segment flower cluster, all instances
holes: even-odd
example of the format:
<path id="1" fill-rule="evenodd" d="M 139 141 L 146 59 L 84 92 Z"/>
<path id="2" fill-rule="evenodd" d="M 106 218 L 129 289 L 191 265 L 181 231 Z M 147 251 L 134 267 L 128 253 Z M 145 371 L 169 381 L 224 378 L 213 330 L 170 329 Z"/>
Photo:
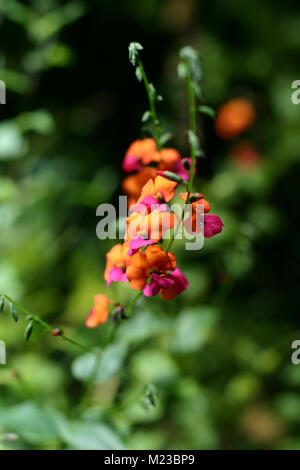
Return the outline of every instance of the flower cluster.
<path id="1" fill-rule="evenodd" d="M 144 184 L 150 179 L 158 175 L 163 175 L 166 170 L 180 176 L 184 181 L 188 181 L 189 177 L 189 172 L 191 164 L 191 157 L 182 158 L 179 152 L 173 148 L 165 148 L 158 150 L 155 140 L 151 138 L 145 138 L 133 142 L 129 147 L 125 155 L 122 166 L 124 171 L 131 174 L 124 179 L 122 184 L 124 192 L 128 195 L 129 201 L 129 206 L 137 202 Z"/>
<path id="2" fill-rule="evenodd" d="M 126 230 L 124 243 L 115 245 L 106 255 L 106 266 L 104 277 L 108 287 L 113 282 L 128 282 L 131 288 L 142 292 L 145 297 L 160 295 L 164 300 L 171 300 L 178 295 L 188 287 L 188 282 L 184 274 L 177 265 L 176 257 L 174 253 L 164 250 L 162 244 L 163 237 L 166 232 L 176 228 L 179 224 L 183 223 L 192 228 L 194 234 L 200 232 L 201 228 L 197 223 L 196 213 L 199 206 L 204 207 L 204 237 L 210 237 L 222 231 L 223 224 L 220 218 L 216 215 L 207 214 L 210 210 L 210 205 L 200 193 L 190 194 L 186 192 L 180 193 L 181 200 L 190 202 L 192 210 L 190 216 L 191 222 L 179 220 L 174 213 L 170 211 L 170 205 L 175 193 L 178 183 L 159 175 L 154 178 L 150 178 L 142 188 L 135 204 L 131 206 L 130 213 L 126 221 Z M 115 304 L 103 295 L 96 295 L 94 299 L 94 306 L 89 315 L 86 323 L 87 327 L 95 327 L 105 322 L 109 315 L 109 307 Z M 140 161 L 141 157 L 138 153 L 135 161 Z M 124 161 L 128 160 L 128 153 L 126 153 Z M 138 142 L 142 145 L 142 141 Z"/>
<path id="3" fill-rule="evenodd" d="M 194 101 L 200 94 L 200 83 L 202 76 L 198 54 L 190 47 L 183 48 L 180 53 L 181 61 L 180 74 L 186 81 L 192 101 L 190 105 L 191 119 L 191 128 L 188 132 L 191 150 L 191 157 L 182 158 L 179 152 L 173 148 L 164 148 L 164 140 L 161 133 L 161 125 L 157 117 L 155 102 L 160 100 L 153 85 L 149 83 L 139 55 L 142 45 L 132 42 L 129 47 L 129 57 L 136 70 L 136 76 L 140 82 L 143 78 L 149 99 L 150 111 L 145 112 L 150 116 L 153 132 L 153 137 L 136 140 L 130 145 L 124 157 L 122 165 L 123 171 L 128 174 L 123 181 L 123 189 L 129 198 L 129 214 L 126 220 L 126 229 L 123 243 L 116 244 L 107 254 L 104 277 L 108 287 L 114 282 L 125 282 L 140 295 L 147 297 L 159 295 L 166 300 L 171 300 L 188 288 L 188 280 L 178 266 L 175 254 L 170 251 L 177 230 L 183 228 L 194 236 L 201 233 L 208 238 L 222 231 L 223 223 L 219 216 L 210 214 L 210 205 L 201 193 L 192 193 L 193 180 L 196 173 L 196 158 L 202 154 L 196 134 L 196 109 Z M 91 328 L 101 325 L 108 319 L 110 309 L 113 321 L 125 317 L 131 307 L 125 308 L 101 294 L 94 297 L 94 305 L 85 324 Z M 184 202 L 182 214 L 178 215 L 172 209 L 172 202 L 177 191 Z M 198 219 L 198 209 L 204 212 L 203 219 Z M 189 213 L 186 219 L 184 208 L 189 204 Z M 205 111 L 212 115 L 212 110 L 204 105 Z M 169 240 L 166 247 L 163 239 Z"/>

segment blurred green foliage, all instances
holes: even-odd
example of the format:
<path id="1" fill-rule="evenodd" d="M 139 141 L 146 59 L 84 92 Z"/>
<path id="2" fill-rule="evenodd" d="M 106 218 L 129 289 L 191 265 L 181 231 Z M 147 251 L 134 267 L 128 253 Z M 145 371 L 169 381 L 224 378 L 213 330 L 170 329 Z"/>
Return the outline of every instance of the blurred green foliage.
<path id="1" fill-rule="evenodd" d="M 94 358 L 35 328 L 29 343 L 23 341 L 24 317 L 15 324 L 5 310 L 0 319 L 0 336 L 7 344 L 7 366 L 0 366 L 0 448 L 35 449 L 137 449 L 300 448 L 299 411 L 300 367 L 291 364 L 291 342 L 299 336 L 299 318 L 297 245 L 299 142 L 300 107 L 291 103 L 291 82 L 299 78 L 300 41 L 299 37 L 300 13 L 293 1 L 234 0 L 202 2 L 194 0 L 124 0 L 117 5 L 105 0 L 1 0 L 1 26 L 0 77 L 7 85 L 7 105 L 0 105 L 0 206 L 1 240 L 0 289 L 80 341 L 99 348 L 106 340 L 110 324 L 90 332 L 83 325 L 95 294 L 109 292 L 102 277 L 106 252 L 113 243 L 96 239 L 96 207 L 103 202 L 117 202 L 122 175 L 120 164 L 127 146 L 140 135 L 140 119 L 147 105 L 144 91 L 137 82 L 127 61 L 127 44 L 134 39 L 144 44 L 144 60 L 149 75 L 165 98 L 159 108 L 165 129 L 174 133 L 173 145 L 188 154 L 186 94 L 176 73 L 178 49 L 188 43 L 199 50 L 204 59 L 206 101 L 216 109 L 231 97 L 244 96 L 254 100 L 258 115 L 254 126 L 240 138 L 254 143 L 262 158 L 253 168 L 241 168 L 231 157 L 231 145 L 217 138 L 210 117 L 203 117 L 199 131 L 207 157 L 201 160 L 195 184 L 211 203 L 214 212 L 226 223 L 222 234 L 206 242 L 201 252 L 185 252 L 178 241 L 178 262 L 190 281 L 190 288 L 170 304 L 154 298 L 138 304 L 131 319 L 121 324 L 115 342 L 107 347 L 99 364 L 94 364 Z M 128 299 L 129 289 L 124 285 L 119 293 L 114 288 L 114 298 Z M 96 382 L 91 384 L 90 371 L 96 367 Z"/>

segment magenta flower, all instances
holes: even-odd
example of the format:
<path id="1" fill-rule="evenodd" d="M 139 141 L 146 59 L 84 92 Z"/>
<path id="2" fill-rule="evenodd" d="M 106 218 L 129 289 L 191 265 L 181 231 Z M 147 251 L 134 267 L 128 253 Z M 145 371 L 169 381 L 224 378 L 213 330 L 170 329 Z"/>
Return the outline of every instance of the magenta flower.
<path id="1" fill-rule="evenodd" d="M 209 238 L 216 234 L 220 233 L 224 224 L 223 223 L 219 216 L 211 214 L 205 214 L 204 217 L 204 237 Z"/>
<path id="2" fill-rule="evenodd" d="M 157 210 L 161 212 L 166 212 L 169 208 L 167 204 L 163 203 L 162 203 L 156 198 L 152 196 L 146 196 L 141 202 L 131 207 L 130 212 L 133 213 L 131 212 L 149 213 L 154 210 Z"/>
<path id="3" fill-rule="evenodd" d="M 122 167 L 125 172 L 139 171 L 142 167 L 141 163 L 138 157 L 129 155 L 127 157 L 126 155 L 123 161 L 122 166 Z"/>
<path id="4" fill-rule="evenodd" d="M 171 287 L 163 289 L 161 293 L 162 298 L 166 300 L 171 300 L 185 290 L 188 286 L 188 280 L 179 268 L 175 268 L 175 269 L 169 276 L 173 279 L 174 283 Z"/>
<path id="5" fill-rule="evenodd" d="M 129 245 L 129 249 L 127 253 L 128 256 L 131 256 L 138 252 L 141 247 L 153 244 L 154 243 L 156 243 L 153 240 L 149 239 L 145 239 L 141 237 L 136 237 L 131 240 Z"/>
<path id="6" fill-rule="evenodd" d="M 168 274 L 164 275 L 160 275 L 156 273 L 152 273 L 151 282 L 144 287 L 143 294 L 148 297 L 157 295 L 160 291 L 162 297 L 166 300 L 171 300 L 178 295 L 184 290 L 188 287 L 188 282 L 186 278 L 182 272 L 179 268 L 175 268 L 175 270 Z"/>
<path id="7" fill-rule="evenodd" d="M 162 276 L 156 273 L 153 273 L 151 279 L 150 283 L 145 286 L 143 290 L 143 294 L 148 297 L 157 295 L 162 289 L 166 289 L 170 288 L 174 285 L 174 281 L 171 274 L 169 274 Z"/>
<path id="8" fill-rule="evenodd" d="M 174 168 L 174 172 L 184 180 L 187 181 L 189 180 L 189 169 L 186 169 L 184 165 L 184 162 L 188 162 L 190 169 L 191 163 L 192 165 L 192 160 L 190 157 L 186 157 L 176 162 Z M 194 170 L 194 176 L 196 173 L 196 166 Z"/>

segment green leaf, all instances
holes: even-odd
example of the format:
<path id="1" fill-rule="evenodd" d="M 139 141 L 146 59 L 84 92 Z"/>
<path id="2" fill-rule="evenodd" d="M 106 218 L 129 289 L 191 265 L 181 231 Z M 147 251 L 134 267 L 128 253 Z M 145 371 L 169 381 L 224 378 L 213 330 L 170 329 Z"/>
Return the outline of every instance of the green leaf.
<path id="1" fill-rule="evenodd" d="M 189 142 L 190 144 L 196 152 L 199 148 L 199 140 L 197 136 L 193 131 L 189 130 L 188 132 Z"/>
<path id="2" fill-rule="evenodd" d="M 94 382 L 102 382 L 107 380 L 119 373 L 127 352 L 127 347 L 123 344 L 111 344 L 98 354 L 92 353 L 87 353 L 80 356 L 74 360 L 71 367 L 73 376 L 79 380 L 86 381 L 90 380 L 94 378 Z"/>
<path id="3" fill-rule="evenodd" d="M 157 96 L 156 90 L 153 84 L 151 83 L 149 83 L 149 87 L 151 96 L 153 100 L 156 100 Z"/>
<path id="4" fill-rule="evenodd" d="M 201 56 L 195 49 L 190 46 L 186 46 L 180 50 L 180 57 L 182 61 L 178 69 L 179 76 L 182 78 L 189 76 L 195 94 L 198 98 L 202 97 L 201 83 L 203 79 L 202 62 Z"/>
<path id="5" fill-rule="evenodd" d="M 177 318 L 174 324 L 174 330 L 172 334 L 172 344 L 173 350 L 182 353 L 188 353 L 198 351 L 205 345 L 216 326 L 219 316 L 218 312 L 214 307 L 205 306 L 200 308 L 198 307 L 185 309 Z"/>
<path id="6" fill-rule="evenodd" d="M 148 109 L 147 111 L 145 111 L 143 115 L 141 120 L 143 121 L 141 122 L 146 122 L 150 120 L 151 118 L 151 113 Z"/>
<path id="7" fill-rule="evenodd" d="M 3 296 L 1 296 L 0 303 L 0 313 L 3 311 L 5 303 L 5 297 Z"/>
<path id="8" fill-rule="evenodd" d="M 7 406 L 4 408 L 0 408 L 0 427 L 4 429 L 7 432 L 14 432 L 21 436 L 21 438 L 33 444 L 38 444 L 45 445 L 45 443 L 58 438 L 56 423 L 57 416 L 53 410 L 44 409 L 32 402 L 24 402 L 24 403 L 12 406 Z"/>
<path id="9" fill-rule="evenodd" d="M 140 67 L 138 66 L 137 65 L 135 72 L 136 76 L 138 81 L 141 82 L 143 79 L 143 75 Z"/>
<path id="10" fill-rule="evenodd" d="M 10 312 L 12 316 L 12 317 L 16 323 L 18 320 L 18 314 L 16 309 L 14 305 L 10 302 Z"/>
<path id="11" fill-rule="evenodd" d="M 129 59 L 133 66 L 135 66 L 139 58 L 139 51 L 143 50 L 143 46 L 140 44 L 136 42 L 131 42 L 129 45 L 128 49 L 129 53 Z"/>
<path id="12" fill-rule="evenodd" d="M 198 137 L 193 131 L 189 130 L 188 133 L 189 140 L 190 144 L 194 151 L 196 156 L 199 157 L 204 157 L 205 155 L 204 151 L 200 148 L 199 138 Z"/>
<path id="13" fill-rule="evenodd" d="M 157 404 L 158 394 L 156 386 L 152 384 L 148 384 L 145 391 L 145 397 L 144 406 L 149 407 L 155 407 Z"/>
<path id="14" fill-rule="evenodd" d="M 180 176 L 175 173 L 168 171 L 164 171 L 163 174 L 164 178 L 165 176 L 166 178 L 179 183 L 185 183 L 185 181 Z"/>
<path id="15" fill-rule="evenodd" d="M 203 149 L 199 148 L 196 151 L 196 157 L 201 158 L 205 158 L 206 156 L 205 151 L 204 153 Z"/>
<path id="16" fill-rule="evenodd" d="M 105 424 L 100 424 L 92 422 L 66 422 L 60 427 L 61 438 L 74 449 L 85 450 L 122 450 L 126 448 L 117 434 L 109 427 Z"/>
<path id="17" fill-rule="evenodd" d="M 19 128 L 14 121 L 7 121 L 0 124 L 0 160 L 10 160 L 19 158 L 23 156 L 26 151 L 27 147 L 27 143 L 22 134 Z"/>
<path id="18" fill-rule="evenodd" d="M 178 71 L 178 76 L 183 79 L 186 78 L 187 74 L 188 74 L 188 70 L 186 65 L 182 62 L 178 64 L 177 73 Z"/>
<path id="19" fill-rule="evenodd" d="M 166 133 L 163 133 L 160 139 L 160 142 L 162 146 L 166 144 L 167 142 L 173 138 L 173 134 L 169 132 L 164 132 Z"/>
<path id="20" fill-rule="evenodd" d="M 30 338 L 33 330 L 33 321 L 31 320 L 28 324 L 25 330 L 24 337 L 25 341 L 29 341 Z"/>
<path id="21" fill-rule="evenodd" d="M 198 111 L 211 117 L 211 118 L 215 118 L 217 114 L 215 110 L 209 106 L 205 105 L 202 105 L 198 107 Z"/>

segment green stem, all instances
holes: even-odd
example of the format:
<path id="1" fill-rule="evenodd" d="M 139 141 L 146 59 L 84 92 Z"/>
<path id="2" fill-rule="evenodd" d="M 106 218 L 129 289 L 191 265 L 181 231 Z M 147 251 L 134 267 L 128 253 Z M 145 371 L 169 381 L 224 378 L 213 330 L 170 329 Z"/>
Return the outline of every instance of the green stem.
<path id="1" fill-rule="evenodd" d="M 194 92 L 190 75 L 188 74 L 186 78 L 186 83 L 188 95 L 189 103 L 190 130 L 196 135 L 196 101 Z M 194 173 L 196 161 L 196 154 L 195 149 L 193 145 L 191 145 L 191 157 L 192 161 L 189 176 L 188 191 L 188 195 L 186 203 L 189 204 L 190 195 L 192 191 L 194 177 Z"/>
<path id="2" fill-rule="evenodd" d="M 18 310 L 31 317 L 34 321 L 48 331 L 52 333 L 53 333 L 53 327 L 38 316 L 34 314 L 33 314 L 29 311 L 16 302 L 6 294 L 0 294 L 0 298 L 2 296 L 14 305 Z M 70 338 L 64 334 L 60 334 L 62 335 L 59 335 L 62 339 L 86 351 L 92 351 L 94 350 Z"/>
<path id="3" fill-rule="evenodd" d="M 151 90 L 150 84 L 145 71 L 143 64 L 141 60 L 139 60 L 139 65 L 142 75 L 146 90 L 149 102 L 150 110 L 154 125 L 155 133 L 155 139 L 158 150 L 161 150 L 162 146 L 161 145 L 161 133 L 162 131 L 160 122 L 158 118 L 155 103 L 155 101 L 152 95 Z"/>
<path id="4" fill-rule="evenodd" d="M 137 301 L 141 296 L 143 293 L 143 291 L 141 289 L 136 295 L 129 303 L 125 310 L 126 315 L 129 316 L 131 315 L 132 310 L 134 307 Z"/>
<path id="5" fill-rule="evenodd" d="M 108 345 L 112 340 L 114 336 L 118 326 L 121 322 L 115 322 L 110 329 L 105 342 L 101 350 L 94 351 L 95 355 L 95 362 L 91 373 L 87 381 L 85 389 L 82 395 L 78 405 L 76 408 L 78 411 L 78 413 L 85 409 L 86 404 L 88 403 L 89 397 L 93 387 L 93 385 L 96 380 L 98 370 L 101 363 L 102 355 L 103 351 Z"/>
<path id="6" fill-rule="evenodd" d="M 89 399 L 90 394 L 94 384 L 99 366 L 101 362 L 103 348 L 104 350 L 113 339 L 117 330 L 118 326 L 122 322 L 120 321 L 114 322 L 105 342 L 102 350 L 100 352 L 99 350 L 95 352 L 95 361 L 93 369 L 89 378 L 84 392 L 80 400 L 79 404 L 77 408 L 79 413 L 84 409 Z M 137 301 L 140 297 L 142 295 L 142 291 L 139 291 L 133 299 L 131 300 L 126 308 L 126 313 L 128 316 L 131 312 Z"/>
<path id="7" fill-rule="evenodd" d="M 191 145 L 191 161 L 192 159 L 189 175 L 189 179 L 187 187 L 187 194 L 188 192 L 187 198 L 183 206 L 182 213 L 180 221 L 175 229 L 174 229 L 168 245 L 166 251 L 169 251 L 172 245 L 184 218 L 185 204 L 186 206 L 189 202 L 193 186 L 194 174 L 196 159 L 196 154 L 195 149 L 193 145 Z M 194 92 L 190 75 L 188 74 L 186 78 L 186 83 L 188 95 L 189 106 L 189 110 L 190 130 L 196 135 L 196 100 Z"/>

